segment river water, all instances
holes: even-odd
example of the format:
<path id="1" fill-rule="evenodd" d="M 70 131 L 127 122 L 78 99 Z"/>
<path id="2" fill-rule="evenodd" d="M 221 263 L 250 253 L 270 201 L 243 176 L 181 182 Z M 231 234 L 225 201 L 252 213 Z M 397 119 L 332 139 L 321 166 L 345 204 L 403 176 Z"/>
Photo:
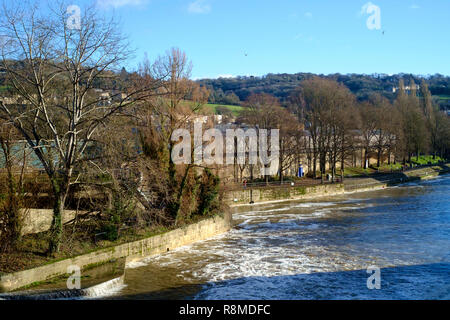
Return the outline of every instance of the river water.
<path id="1" fill-rule="evenodd" d="M 229 233 L 138 262 L 129 264 L 125 276 L 125 285 L 112 293 L 108 298 L 131 299 L 450 299 L 450 176 L 444 176 L 433 180 L 408 184 L 377 191 L 349 194 L 312 201 L 296 201 L 235 208 L 234 219 L 238 225 Z M 381 289 L 369 290 L 367 284 L 369 266 L 380 267 Z"/>

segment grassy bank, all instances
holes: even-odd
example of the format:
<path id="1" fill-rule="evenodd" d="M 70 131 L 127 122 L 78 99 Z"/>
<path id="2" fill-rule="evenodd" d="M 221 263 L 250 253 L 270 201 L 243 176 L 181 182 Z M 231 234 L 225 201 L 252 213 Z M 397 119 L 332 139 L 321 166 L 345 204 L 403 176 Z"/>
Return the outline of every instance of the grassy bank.
<path id="1" fill-rule="evenodd" d="M 206 103 L 205 108 L 207 108 L 212 112 L 215 114 L 218 114 L 218 112 L 217 108 L 220 107 L 224 107 L 231 111 L 234 116 L 239 116 L 239 114 L 243 109 L 243 107 L 241 106 L 231 105 L 213 104 L 207 104 Z"/>
<path id="2" fill-rule="evenodd" d="M 381 173 L 385 173 L 398 172 L 403 170 L 401 169 L 407 169 L 418 166 L 437 165 L 444 163 L 445 159 L 438 157 L 439 156 L 434 157 L 431 155 L 425 155 L 423 156 L 415 157 L 411 158 L 411 163 L 407 162 L 404 166 L 402 163 L 388 164 L 383 164 L 379 167 L 375 166 L 371 166 L 366 169 L 359 167 L 348 167 L 344 169 L 344 177 L 358 177 Z"/>

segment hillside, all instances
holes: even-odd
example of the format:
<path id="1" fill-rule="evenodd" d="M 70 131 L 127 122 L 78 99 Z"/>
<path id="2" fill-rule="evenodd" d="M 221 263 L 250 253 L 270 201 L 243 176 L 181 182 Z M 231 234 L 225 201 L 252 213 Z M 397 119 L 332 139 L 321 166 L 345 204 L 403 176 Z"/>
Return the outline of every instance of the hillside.
<path id="1" fill-rule="evenodd" d="M 296 87 L 300 85 L 301 81 L 315 75 L 310 73 L 298 73 L 294 74 L 270 74 L 260 77 L 241 77 L 198 80 L 198 83 L 205 86 L 212 91 L 209 102 L 215 104 L 239 104 L 240 101 L 244 101 L 250 94 L 263 92 L 271 94 L 277 97 L 283 102 Z M 438 74 L 426 77 L 408 74 L 387 75 L 379 74 L 370 75 L 350 74 L 345 75 L 337 74 L 330 75 L 319 75 L 317 76 L 335 80 L 345 85 L 361 100 L 367 99 L 372 93 L 380 93 L 393 101 L 395 97 L 392 88 L 398 86 L 399 79 L 403 78 L 407 86 L 412 78 L 416 84 L 420 84 L 423 78 L 427 82 L 428 86 L 436 101 L 442 109 L 450 109 L 450 77 L 444 76 Z M 239 101 L 229 101 L 235 99 Z"/>

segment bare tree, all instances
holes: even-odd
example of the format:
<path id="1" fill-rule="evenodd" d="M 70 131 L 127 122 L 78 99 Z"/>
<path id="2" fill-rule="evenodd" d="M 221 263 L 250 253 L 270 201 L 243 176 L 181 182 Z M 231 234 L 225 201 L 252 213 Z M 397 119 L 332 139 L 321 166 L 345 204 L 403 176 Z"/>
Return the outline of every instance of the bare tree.
<path id="1" fill-rule="evenodd" d="M 268 94 L 251 94 L 244 103 L 244 109 L 241 113 L 240 121 L 244 122 L 253 127 L 259 132 L 260 129 L 280 129 L 279 115 L 284 111 L 281 111 L 281 107 L 277 98 Z M 266 185 L 269 181 L 269 175 L 265 175 Z M 254 165 L 250 165 L 252 171 Z M 268 146 L 270 149 L 270 144 Z"/>
<path id="2" fill-rule="evenodd" d="M 374 136 L 374 147 L 377 153 L 377 167 L 380 167 L 383 160 L 382 157 L 384 150 L 388 148 L 390 135 L 392 134 L 393 127 L 391 125 L 391 120 L 393 116 L 393 109 L 391 104 L 388 99 L 385 98 L 378 94 L 371 98 L 375 107 L 374 109 L 376 121 L 376 132 Z M 388 156 L 390 157 L 390 153 Z"/>
<path id="3" fill-rule="evenodd" d="M 410 163 L 412 156 L 415 152 L 418 158 L 421 151 L 426 151 L 428 147 L 429 133 L 426 126 L 426 117 L 424 113 L 426 109 L 420 107 L 420 101 L 417 95 L 416 85 L 413 80 L 411 80 L 410 87 L 410 91 L 408 96 L 405 88 L 403 80 L 400 80 L 398 94 L 395 103 L 401 117 L 401 144 L 400 142 L 401 149 L 400 151 L 403 155 L 403 161 L 405 164 L 407 158 Z"/>
<path id="4" fill-rule="evenodd" d="M 58 252 L 62 236 L 62 216 L 66 199 L 71 185 L 77 182 L 79 175 L 76 169 L 79 164 L 87 160 L 87 148 L 91 145 L 99 128 L 106 125 L 111 118 L 139 99 L 145 97 L 155 86 L 156 81 L 152 81 L 151 86 L 123 93 L 118 92 L 100 96 L 95 91 L 96 85 L 102 78 L 114 76 L 110 71 L 117 67 L 128 58 L 130 53 L 128 44 L 120 32 L 114 19 L 108 20 L 98 15 L 94 7 L 86 7 L 81 16 L 79 28 L 73 28 L 68 22 L 67 5 L 61 2 L 45 10 L 37 4 L 31 6 L 9 5 L 3 4 L 3 15 L 0 24 L 0 31 L 6 43 L 2 48 L 2 59 L 0 65 L 6 71 L 8 83 L 13 89 L 16 95 L 25 101 L 24 107 L 0 101 L 0 117 L 12 123 L 32 148 L 50 179 L 54 195 L 54 209 L 49 246 L 49 255 Z M 119 98 L 112 104 L 110 98 Z"/>
<path id="5" fill-rule="evenodd" d="M 306 129 L 309 131 L 311 147 L 314 176 L 316 171 L 316 163 L 318 159 L 322 178 L 326 169 L 327 157 L 332 171 L 335 172 L 336 163 L 339 158 L 339 153 L 343 151 L 344 144 L 348 129 L 346 122 L 347 116 L 346 111 L 354 102 L 354 97 L 346 87 L 334 81 L 316 77 L 303 81 L 298 91 L 298 106 L 299 110 L 296 113 L 304 116 Z"/>
<path id="6" fill-rule="evenodd" d="M 20 240 L 21 235 L 22 223 L 24 217 L 21 213 L 21 208 L 24 204 L 24 171 L 26 164 L 26 152 L 25 148 L 18 148 L 16 141 L 18 136 L 17 132 L 13 126 L 7 123 L 0 122 L 0 163 L 4 166 L 6 177 L 3 181 L 3 170 L 0 171 L 0 187 L 2 187 L 2 192 L 0 202 L 0 253 L 16 248 Z M 20 173 L 17 179 L 16 169 L 20 168 Z"/>
<path id="7" fill-rule="evenodd" d="M 363 162 L 363 168 L 368 169 L 369 155 L 374 145 L 374 140 L 377 134 L 377 125 L 376 110 L 372 103 L 366 101 L 361 104 L 360 109 L 360 119 L 361 117 L 360 129 L 362 141 L 361 140 L 364 153 Z"/>
<path id="8" fill-rule="evenodd" d="M 279 161 L 279 170 L 280 182 L 282 183 L 286 171 L 295 163 L 298 158 L 297 156 L 300 150 L 301 138 L 303 132 L 302 127 L 294 115 L 286 109 L 280 107 L 276 112 L 276 117 L 275 119 L 277 123 L 275 128 L 279 129 L 280 140 Z"/>
<path id="9" fill-rule="evenodd" d="M 155 159 L 164 172 L 162 177 L 167 177 L 167 186 L 164 202 L 170 209 L 170 218 L 178 221 L 180 210 L 185 198 L 188 179 L 192 178 L 191 169 L 196 165 L 193 163 L 178 167 L 178 171 L 181 171 L 181 180 L 177 176 L 177 168 L 171 157 L 172 151 L 176 142 L 172 140 L 172 133 L 179 128 L 191 129 L 199 111 L 207 101 L 209 93 L 207 89 L 190 80 L 192 65 L 184 52 L 177 48 L 171 48 L 165 55 L 158 57 L 152 65 L 147 59 L 140 66 L 141 75 L 151 75 L 150 79 L 158 78 L 163 79 L 161 88 L 157 89 L 160 95 L 146 99 L 138 115 L 141 121 L 140 129 L 143 134 L 144 140 L 153 139 L 153 145 L 157 145 L 159 155 Z M 152 127 L 158 128 L 156 131 Z"/>

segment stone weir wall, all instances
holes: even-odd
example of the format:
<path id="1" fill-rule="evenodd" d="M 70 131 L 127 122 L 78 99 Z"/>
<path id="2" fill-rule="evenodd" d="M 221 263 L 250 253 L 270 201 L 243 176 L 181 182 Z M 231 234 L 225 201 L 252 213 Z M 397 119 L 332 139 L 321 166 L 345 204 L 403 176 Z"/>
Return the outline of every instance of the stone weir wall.
<path id="1" fill-rule="evenodd" d="M 255 203 L 280 201 L 310 199 L 317 197 L 329 196 L 343 194 L 344 192 L 344 188 L 343 184 L 330 184 L 311 186 L 281 186 L 262 188 L 244 189 L 227 192 L 225 196 L 226 202 L 230 205 L 242 205 L 249 204 L 251 200 Z"/>
<path id="2" fill-rule="evenodd" d="M 227 232 L 232 228 L 232 217 L 231 213 L 225 213 L 223 217 L 219 216 L 213 217 L 166 233 L 141 240 L 103 249 L 87 254 L 45 265 L 32 269 L 22 271 L 1 276 L 0 281 L 0 292 L 8 292 L 22 288 L 34 284 L 46 281 L 67 274 L 69 266 L 78 266 L 82 270 L 96 264 L 104 263 L 113 260 L 125 257 L 127 262 L 132 261 L 139 260 L 149 256 L 166 252 L 175 248 L 190 244 L 199 241 Z"/>

